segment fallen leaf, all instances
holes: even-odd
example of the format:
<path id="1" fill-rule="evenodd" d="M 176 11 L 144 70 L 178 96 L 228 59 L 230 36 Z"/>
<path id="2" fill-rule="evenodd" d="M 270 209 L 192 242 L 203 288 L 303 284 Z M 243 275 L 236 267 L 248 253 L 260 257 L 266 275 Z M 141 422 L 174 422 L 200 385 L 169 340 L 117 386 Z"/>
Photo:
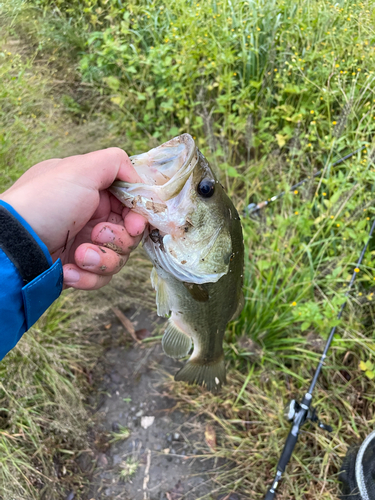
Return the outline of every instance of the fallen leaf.
<path id="1" fill-rule="evenodd" d="M 141 343 L 141 341 L 137 338 L 134 327 L 131 321 L 117 308 L 113 307 L 112 310 L 117 317 L 120 321 L 126 330 L 130 335 L 137 343 Z"/>
<path id="2" fill-rule="evenodd" d="M 216 446 L 216 433 L 214 428 L 211 424 L 207 424 L 206 426 L 205 433 L 205 439 L 208 446 L 213 450 L 215 450 Z"/>
<path id="3" fill-rule="evenodd" d="M 112 324 L 110 323 L 107 324 L 103 327 L 107 330 L 109 330 L 111 328 Z"/>

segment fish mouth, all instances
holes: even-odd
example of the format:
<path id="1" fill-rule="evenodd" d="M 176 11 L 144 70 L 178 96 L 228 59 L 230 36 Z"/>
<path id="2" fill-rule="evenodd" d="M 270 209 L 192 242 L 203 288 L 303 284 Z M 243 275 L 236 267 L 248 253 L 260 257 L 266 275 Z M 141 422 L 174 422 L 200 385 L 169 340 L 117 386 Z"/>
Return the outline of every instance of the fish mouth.
<path id="1" fill-rule="evenodd" d="M 147 209 L 151 210 L 155 209 L 161 211 L 166 209 L 166 202 L 178 195 L 190 176 L 198 160 L 198 156 L 194 139 L 187 133 L 174 138 L 167 142 L 145 153 L 130 157 L 131 163 L 143 182 L 141 183 L 130 183 L 119 181 L 115 181 L 109 189 L 117 198 L 130 208 L 148 203 Z"/>

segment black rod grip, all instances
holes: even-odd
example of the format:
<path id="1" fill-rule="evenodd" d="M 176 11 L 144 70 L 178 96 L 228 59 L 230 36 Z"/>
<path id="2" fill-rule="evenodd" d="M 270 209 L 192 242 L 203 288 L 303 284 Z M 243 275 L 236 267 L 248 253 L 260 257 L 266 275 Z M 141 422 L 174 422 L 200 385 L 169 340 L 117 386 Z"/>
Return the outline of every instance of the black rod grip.
<path id="1" fill-rule="evenodd" d="M 287 465 L 291 457 L 298 439 L 298 433 L 299 429 L 294 424 L 289 433 L 286 441 L 284 447 L 283 451 L 278 463 L 277 468 L 279 471 L 284 472 Z"/>
<path id="2" fill-rule="evenodd" d="M 267 492 L 266 496 L 265 496 L 264 500 L 273 500 L 275 497 L 276 492 L 275 491 L 271 491 L 271 487 Z"/>

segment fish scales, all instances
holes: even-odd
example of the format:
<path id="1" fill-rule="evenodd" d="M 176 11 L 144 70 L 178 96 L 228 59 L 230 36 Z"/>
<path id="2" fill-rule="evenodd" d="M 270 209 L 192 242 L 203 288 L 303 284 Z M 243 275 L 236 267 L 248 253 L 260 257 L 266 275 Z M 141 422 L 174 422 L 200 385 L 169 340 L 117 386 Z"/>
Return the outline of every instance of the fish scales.
<path id="1" fill-rule="evenodd" d="M 143 237 L 143 245 L 154 265 L 151 279 L 156 292 L 158 315 L 170 316 L 162 341 L 164 351 L 167 355 L 177 358 L 185 357 L 191 352 L 192 341 L 195 347 L 185 366 L 176 374 L 175 379 L 202 385 L 215 392 L 226 381 L 223 346 L 223 340 L 227 323 L 240 312 L 243 302 L 242 290 L 244 253 L 242 230 L 239 215 L 190 135 L 185 133 L 146 153 L 132 157 L 133 165 L 145 183 L 131 184 L 115 181 L 110 191 L 127 206 L 146 217 L 150 224 Z"/>

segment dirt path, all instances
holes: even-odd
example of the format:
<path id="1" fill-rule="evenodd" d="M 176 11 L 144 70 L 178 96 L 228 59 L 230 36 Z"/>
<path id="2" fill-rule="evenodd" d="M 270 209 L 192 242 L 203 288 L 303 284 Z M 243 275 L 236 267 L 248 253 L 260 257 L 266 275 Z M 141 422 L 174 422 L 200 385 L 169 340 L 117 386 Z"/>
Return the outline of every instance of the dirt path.
<path id="1" fill-rule="evenodd" d="M 129 347 L 122 345 L 120 339 L 124 337 L 124 331 L 114 314 L 109 320 L 111 325 L 109 332 L 112 342 L 101 362 L 102 377 L 96 390 L 103 393 L 97 409 L 103 419 L 96 432 L 119 433 L 128 428 L 130 434 L 128 438 L 119 440 L 97 454 L 97 466 L 88 499 L 157 500 L 187 500 L 223 498 L 212 481 L 212 476 L 222 464 L 205 459 L 204 452 L 207 448 L 204 437 L 206 423 L 202 418 L 195 415 L 186 415 L 175 409 L 176 403 L 171 397 L 165 383 L 168 375 L 173 375 L 182 364 L 164 355 L 158 341 L 149 347 L 135 344 Z M 153 330 L 158 321 L 157 316 L 152 313 L 129 310 L 125 313 L 139 329 Z"/>

